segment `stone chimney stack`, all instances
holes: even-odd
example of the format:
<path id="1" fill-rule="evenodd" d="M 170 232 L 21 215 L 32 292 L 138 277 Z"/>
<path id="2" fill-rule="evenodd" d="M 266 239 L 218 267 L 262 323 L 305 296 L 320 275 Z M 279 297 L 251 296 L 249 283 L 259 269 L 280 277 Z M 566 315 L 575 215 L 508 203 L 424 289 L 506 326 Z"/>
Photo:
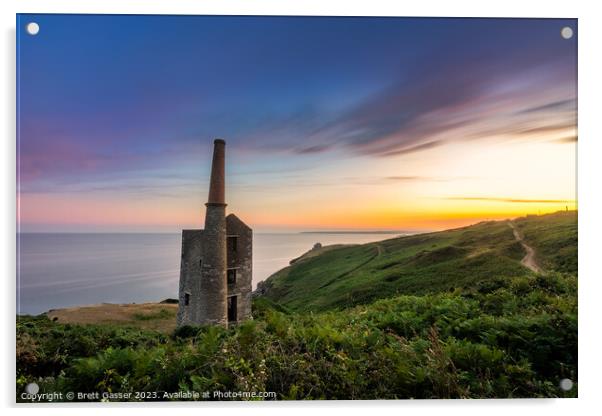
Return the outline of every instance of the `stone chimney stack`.
<path id="1" fill-rule="evenodd" d="M 216 139 L 214 142 L 214 146 L 210 184 L 208 201 L 206 205 L 220 204 L 225 205 L 225 141 L 221 139 Z"/>
<path id="2" fill-rule="evenodd" d="M 225 141 L 217 138 L 214 143 L 209 195 L 206 205 L 206 213 L 204 235 L 205 242 L 202 247 L 201 266 L 201 302 L 204 318 L 204 323 L 228 326 L 227 293 L 227 244 L 225 206 Z"/>

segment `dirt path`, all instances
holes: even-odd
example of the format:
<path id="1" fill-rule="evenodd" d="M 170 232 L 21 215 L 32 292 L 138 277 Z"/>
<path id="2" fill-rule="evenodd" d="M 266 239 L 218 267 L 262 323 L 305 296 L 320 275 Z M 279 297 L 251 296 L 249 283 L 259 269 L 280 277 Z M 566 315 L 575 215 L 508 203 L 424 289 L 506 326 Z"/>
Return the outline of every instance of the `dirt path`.
<path id="1" fill-rule="evenodd" d="M 519 231 L 511 221 L 507 221 L 511 229 L 512 228 L 515 239 L 522 245 L 526 252 L 525 257 L 521 260 L 521 264 L 533 271 L 540 274 L 543 270 L 537 263 L 535 260 L 535 250 L 524 242 L 523 237 Z"/>

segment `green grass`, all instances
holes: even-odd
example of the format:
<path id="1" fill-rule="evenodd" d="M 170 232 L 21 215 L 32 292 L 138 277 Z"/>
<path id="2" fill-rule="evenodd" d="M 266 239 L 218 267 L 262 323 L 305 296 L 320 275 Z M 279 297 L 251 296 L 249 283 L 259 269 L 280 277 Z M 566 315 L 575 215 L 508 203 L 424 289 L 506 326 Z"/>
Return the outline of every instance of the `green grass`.
<path id="1" fill-rule="evenodd" d="M 175 315 L 176 315 L 175 311 L 171 311 L 167 309 L 160 309 L 159 311 L 148 313 L 136 313 L 133 315 L 133 319 L 140 321 L 158 320 L 162 319 L 173 318 L 175 319 Z"/>
<path id="2" fill-rule="evenodd" d="M 578 235 L 577 212 L 574 211 L 562 212 L 540 216 L 529 216 L 514 221 L 524 236 L 525 241 L 536 250 L 536 258 L 546 270 L 552 270 L 569 273 L 577 274 L 577 243 Z"/>
<path id="3" fill-rule="evenodd" d="M 523 247 L 516 241 L 511 229 L 505 221 L 481 223 L 468 227 L 440 232 L 397 238 L 375 243 L 339 248 L 294 264 L 276 273 L 267 280 L 265 297 L 295 311 L 321 311 L 344 308 L 402 294 L 424 294 L 451 291 L 458 288 L 469 288 L 482 281 L 495 277 L 510 277 L 522 275 L 529 272 L 519 262 L 525 255 Z"/>

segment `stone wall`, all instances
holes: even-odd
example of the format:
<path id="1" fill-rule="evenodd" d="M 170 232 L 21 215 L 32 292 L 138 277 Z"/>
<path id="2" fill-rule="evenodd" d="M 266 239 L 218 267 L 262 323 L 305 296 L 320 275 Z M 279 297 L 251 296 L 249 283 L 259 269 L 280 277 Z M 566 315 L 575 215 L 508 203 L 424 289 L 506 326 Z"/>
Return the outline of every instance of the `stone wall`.
<path id="1" fill-rule="evenodd" d="M 251 318 L 252 280 L 252 230 L 237 217 L 232 213 L 226 218 L 227 228 L 227 234 L 230 238 L 227 251 L 228 265 L 228 269 L 236 269 L 236 283 L 228 285 L 228 296 L 237 296 L 237 303 L 238 321 L 240 321 Z M 232 238 L 236 238 L 236 243 L 233 244 Z"/>
<path id="2" fill-rule="evenodd" d="M 200 262 L 202 253 L 203 235 L 203 230 L 182 230 L 182 246 L 179 291 L 179 296 L 178 300 L 179 306 L 177 317 L 177 326 L 195 324 L 201 320 L 201 306 L 200 302 L 201 284 L 201 273 Z M 185 301 L 186 294 L 190 295 L 189 296 L 188 306 Z"/>

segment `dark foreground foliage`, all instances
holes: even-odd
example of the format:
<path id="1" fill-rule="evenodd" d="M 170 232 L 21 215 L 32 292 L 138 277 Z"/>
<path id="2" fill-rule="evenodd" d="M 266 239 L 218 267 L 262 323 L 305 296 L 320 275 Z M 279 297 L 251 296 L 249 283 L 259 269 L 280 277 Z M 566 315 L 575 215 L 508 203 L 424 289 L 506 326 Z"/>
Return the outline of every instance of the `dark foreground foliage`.
<path id="1" fill-rule="evenodd" d="M 420 296 L 400 296 L 349 309 L 320 313 L 292 313 L 265 300 L 254 304 L 255 319 L 228 330 L 215 327 L 181 329 L 168 337 L 157 332 L 109 326 L 81 326 L 60 324 L 43 317 L 20 317 L 17 326 L 17 390 L 19 395 L 27 383 L 37 381 L 42 391 L 119 392 L 151 391 L 172 393 L 180 391 L 274 391 L 279 399 L 385 399 L 408 398 L 569 397 L 577 396 L 577 387 L 566 393 L 557 387 L 563 377 L 577 382 L 577 279 L 573 275 L 552 274 L 487 280 L 470 290 L 437 293 Z"/>

